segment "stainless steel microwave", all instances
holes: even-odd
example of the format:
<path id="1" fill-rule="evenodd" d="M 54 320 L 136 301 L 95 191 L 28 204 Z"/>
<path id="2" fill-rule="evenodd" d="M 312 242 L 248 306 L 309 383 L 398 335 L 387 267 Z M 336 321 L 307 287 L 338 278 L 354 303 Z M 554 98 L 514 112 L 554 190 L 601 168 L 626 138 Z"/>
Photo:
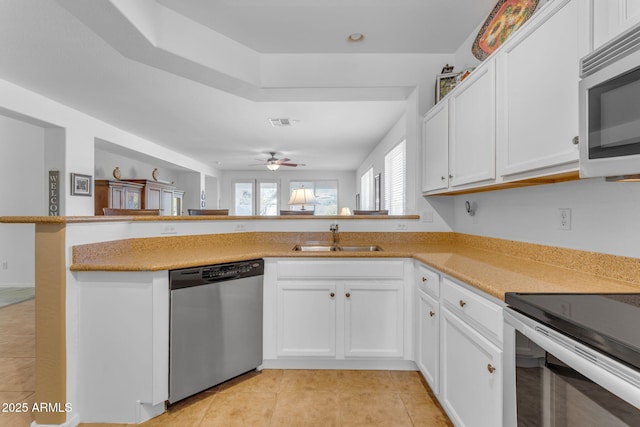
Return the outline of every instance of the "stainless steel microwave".
<path id="1" fill-rule="evenodd" d="M 579 116 L 580 124 L 579 134 L 580 142 L 580 177 L 621 177 L 640 174 L 640 25 L 637 25 L 596 50 L 581 60 L 581 80 L 579 84 L 580 108 Z"/>

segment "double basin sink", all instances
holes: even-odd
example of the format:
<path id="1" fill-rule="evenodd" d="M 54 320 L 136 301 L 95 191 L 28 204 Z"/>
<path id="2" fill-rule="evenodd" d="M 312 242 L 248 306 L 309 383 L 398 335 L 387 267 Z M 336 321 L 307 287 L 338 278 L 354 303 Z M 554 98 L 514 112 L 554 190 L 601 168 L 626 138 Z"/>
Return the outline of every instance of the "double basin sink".
<path id="1" fill-rule="evenodd" d="M 369 252 L 382 251 L 382 248 L 376 245 L 332 245 L 310 244 L 307 245 L 303 244 L 304 245 L 297 245 L 292 249 L 295 251 L 308 251 L 312 252 L 314 251 L 319 252 L 334 251 L 357 252 Z"/>

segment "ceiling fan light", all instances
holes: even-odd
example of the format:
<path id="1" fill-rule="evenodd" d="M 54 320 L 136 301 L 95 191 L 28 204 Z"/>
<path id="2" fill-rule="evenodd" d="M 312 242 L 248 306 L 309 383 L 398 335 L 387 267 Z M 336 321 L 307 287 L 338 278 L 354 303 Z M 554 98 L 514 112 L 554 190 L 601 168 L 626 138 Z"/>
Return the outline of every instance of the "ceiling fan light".
<path id="1" fill-rule="evenodd" d="M 278 170 L 280 166 L 279 164 L 275 163 L 270 163 L 266 165 L 269 170 L 274 171 Z"/>

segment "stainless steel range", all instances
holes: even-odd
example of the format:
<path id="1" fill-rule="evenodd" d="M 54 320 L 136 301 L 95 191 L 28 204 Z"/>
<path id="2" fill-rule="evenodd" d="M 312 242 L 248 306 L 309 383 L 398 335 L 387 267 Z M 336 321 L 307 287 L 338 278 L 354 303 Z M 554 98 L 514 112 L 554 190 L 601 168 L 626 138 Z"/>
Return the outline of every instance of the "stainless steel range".
<path id="1" fill-rule="evenodd" d="M 527 294 L 507 293 L 505 300 L 508 306 L 505 312 L 505 391 L 515 387 L 516 393 L 507 393 L 504 411 L 506 426 L 640 426 L 640 294 Z"/>

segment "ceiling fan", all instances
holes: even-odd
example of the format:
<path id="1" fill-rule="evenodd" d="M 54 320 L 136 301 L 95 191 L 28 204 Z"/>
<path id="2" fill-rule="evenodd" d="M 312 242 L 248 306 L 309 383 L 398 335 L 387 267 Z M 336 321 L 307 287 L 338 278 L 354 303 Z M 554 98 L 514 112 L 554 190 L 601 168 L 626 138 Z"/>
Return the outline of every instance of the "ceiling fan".
<path id="1" fill-rule="evenodd" d="M 275 157 L 276 152 L 268 152 L 272 156 L 265 160 L 259 159 L 255 159 L 263 163 L 248 165 L 251 166 L 259 166 L 266 165 L 269 170 L 275 171 L 281 166 L 297 167 L 298 166 L 305 166 L 305 164 L 289 163 L 290 159 L 288 158 L 279 159 Z"/>

